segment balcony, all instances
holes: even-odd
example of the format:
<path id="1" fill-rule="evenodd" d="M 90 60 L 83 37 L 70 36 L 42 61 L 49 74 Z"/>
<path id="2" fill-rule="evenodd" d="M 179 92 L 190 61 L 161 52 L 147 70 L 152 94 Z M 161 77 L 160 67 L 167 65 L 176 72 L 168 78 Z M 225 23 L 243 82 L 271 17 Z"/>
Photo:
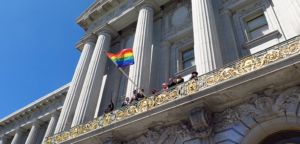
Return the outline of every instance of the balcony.
<path id="1" fill-rule="evenodd" d="M 180 84 L 166 90 L 150 96 L 141 101 L 125 106 L 87 122 L 55 135 L 44 140 L 45 144 L 68 143 L 87 143 L 88 139 L 94 139 L 99 140 L 103 139 L 98 135 L 108 135 L 114 133 L 118 133 L 119 137 L 128 140 L 127 134 L 132 134 L 130 138 L 134 137 L 136 132 L 142 132 L 154 122 L 166 122 L 170 123 L 184 119 L 188 119 L 188 115 L 193 108 L 198 106 L 209 105 L 209 107 L 214 107 L 215 111 L 219 109 L 223 109 L 239 101 L 243 101 L 243 97 L 247 94 L 262 88 L 277 84 L 284 84 L 300 80 L 294 79 L 300 76 L 300 69 L 297 67 L 300 63 L 300 36 L 298 36 L 254 54 L 236 61 L 193 79 Z M 226 93 L 227 97 L 219 96 L 221 93 Z"/>

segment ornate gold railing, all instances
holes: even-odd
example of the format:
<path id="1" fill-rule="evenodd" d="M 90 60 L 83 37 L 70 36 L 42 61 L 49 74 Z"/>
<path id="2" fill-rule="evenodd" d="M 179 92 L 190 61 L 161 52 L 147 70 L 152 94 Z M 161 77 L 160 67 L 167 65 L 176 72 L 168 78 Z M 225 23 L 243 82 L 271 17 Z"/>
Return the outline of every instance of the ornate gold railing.
<path id="1" fill-rule="evenodd" d="M 186 82 L 168 89 L 157 94 L 151 96 L 143 100 L 121 108 L 82 124 L 60 133 L 58 133 L 51 137 L 46 138 L 44 142 L 47 144 L 55 144 L 65 140 L 71 139 L 77 137 L 82 134 L 98 129 L 117 122 L 127 118 L 149 110 L 153 108 L 177 99 L 183 97 L 212 86 L 223 81 L 225 81 L 256 70 L 272 62 L 287 58 L 299 52 L 300 50 L 300 36 L 298 36 L 293 38 L 261 51 L 254 54 L 231 63 L 215 70 L 200 76 L 195 79 Z"/>

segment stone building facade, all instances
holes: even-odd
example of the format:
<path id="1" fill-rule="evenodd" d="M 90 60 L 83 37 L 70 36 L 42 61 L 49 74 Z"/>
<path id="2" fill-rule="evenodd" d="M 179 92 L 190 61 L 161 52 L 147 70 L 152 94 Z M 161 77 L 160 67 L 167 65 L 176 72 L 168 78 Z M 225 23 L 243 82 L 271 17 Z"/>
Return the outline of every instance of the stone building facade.
<path id="1" fill-rule="evenodd" d="M 71 144 L 170 144 L 211 144 L 300 143 L 300 42 L 300 0 L 96 0 L 89 8 L 76 19 L 77 24 L 86 31 L 86 35 L 74 46 L 82 52 L 71 83 L 64 86 L 0 120 L 0 144 Z M 135 64 L 129 67 L 122 68 L 137 85 L 144 90 L 147 98 L 127 106 L 121 107 L 126 97 L 132 97 L 132 91 L 135 87 L 115 66 L 107 57 L 103 50 L 115 54 L 125 48 L 133 48 Z M 179 75 L 183 76 L 185 82 L 151 96 L 151 89 L 162 90 L 162 84 Z M 109 113 L 103 114 L 111 99 L 115 106 L 115 110 Z M 194 71 L 198 71 L 199 75 L 196 79 L 189 79 Z"/>

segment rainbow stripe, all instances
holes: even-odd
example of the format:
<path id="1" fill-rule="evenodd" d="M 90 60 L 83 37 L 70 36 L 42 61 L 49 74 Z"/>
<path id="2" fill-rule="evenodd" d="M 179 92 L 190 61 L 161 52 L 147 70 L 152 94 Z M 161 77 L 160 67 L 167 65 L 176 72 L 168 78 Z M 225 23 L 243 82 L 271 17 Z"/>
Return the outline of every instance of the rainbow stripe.
<path id="1" fill-rule="evenodd" d="M 133 53 L 132 49 L 125 49 L 121 50 L 118 54 L 115 55 L 110 53 L 107 53 L 110 58 L 119 66 L 117 67 L 124 67 L 129 66 L 134 64 L 134 60 Z"/>

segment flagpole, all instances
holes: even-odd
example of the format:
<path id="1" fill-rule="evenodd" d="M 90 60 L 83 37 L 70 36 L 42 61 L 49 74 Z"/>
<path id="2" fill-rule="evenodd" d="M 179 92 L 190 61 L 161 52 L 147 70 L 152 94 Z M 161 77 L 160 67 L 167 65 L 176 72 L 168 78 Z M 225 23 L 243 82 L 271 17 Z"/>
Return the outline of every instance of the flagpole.
<path id="1" fill-rule="evenodd" d="M 134 83 L 124 71 L 120 68 L 118 66 L 113 59 L 109 56 L 108 55 L 104 49 L 103 51 L 110 59 L 117 67 L 129 80 L 133 83 L 135 87 L 137 87 L 138 90 L 146 97 L 147 97 L 141 89 Z"/>

